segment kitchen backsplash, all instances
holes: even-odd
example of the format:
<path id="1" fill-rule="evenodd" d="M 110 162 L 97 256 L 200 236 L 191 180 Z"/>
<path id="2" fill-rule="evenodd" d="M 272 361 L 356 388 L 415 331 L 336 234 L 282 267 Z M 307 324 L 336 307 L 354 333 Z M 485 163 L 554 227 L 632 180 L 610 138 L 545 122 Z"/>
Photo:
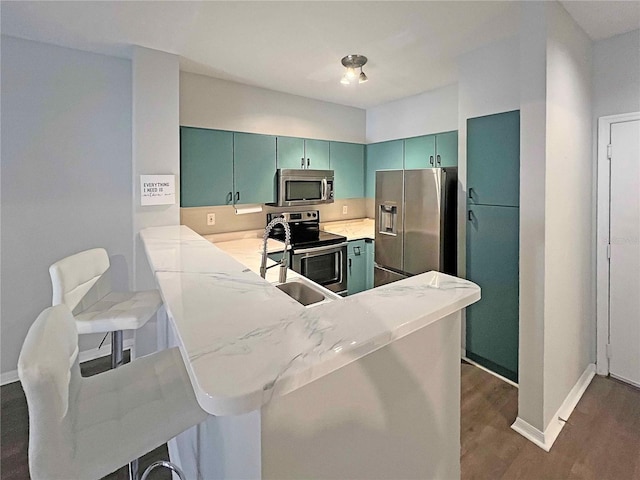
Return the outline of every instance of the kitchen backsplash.
<path id="1" fill-rule="evenodd" d="M 368 208 L 373 212 L 373 199 L 359 198 L 355 199 L 344 199 L 338 200 L 331 204 L 313 205 L 306 207 L 281 207 L 263 206 L 263 212 L 238 215 L 236 215 L 234 206 L 222 206 L 200 207 L 181 208 L 181 224 L 186 225 L 199 234 L 211 234 L 261 229 L 265 227 L 267 213 L 274 212 L 295 211 L 309 209 L 315 209 L 320 211 L 320 218 L 321 222 L 357 219 L 366 217 Z M 215 225 L 207 225 L 207 214 L 215 214 Z M 343 214 L 343 209 L 346 205 L 348 214 Z M 371 207 L 367 208 L 367 203 L 371 203 Z"/>

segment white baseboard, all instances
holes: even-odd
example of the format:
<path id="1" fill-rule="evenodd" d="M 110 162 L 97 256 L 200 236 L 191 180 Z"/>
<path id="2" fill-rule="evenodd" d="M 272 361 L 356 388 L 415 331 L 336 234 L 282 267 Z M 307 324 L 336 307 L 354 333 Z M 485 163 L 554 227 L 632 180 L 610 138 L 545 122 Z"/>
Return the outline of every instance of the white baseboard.
<path id="1" fill-rule="evenodd" d="M 95 359 L 100 357 L 109 355 L 109 348 L 98 349 L 97 347 L 92 349 L 83 351 L 79 353 L 79 362 L 81 363 Z M 17 369 L 0 374 L 0 386 L 15 382 L 19 380 Z M 124 350 L 132 350 L 134 346 L 134 339 L 127 339 L 123 341 L 123 346 Z"/>
<path id="2" fill-rule="evenodd" d="M 551 448 L 571 414 L 595 375 L 596 368 L 594 364 L 589 364 L 567 396 L 564 401 L 543 432 L 531 425 L 519 416 L 511 427 L 513 429 L 544 450 L 548 452 Z"/>
<path id="3" fill-rule="evenodd" d="M 518 388 L 518 384 L 509 379 L 498 374 L 470 359 L 466 357 L 466 350 L 463 351 L 462 359 L 465 361 L 486 372 L 511 385 Z"/>

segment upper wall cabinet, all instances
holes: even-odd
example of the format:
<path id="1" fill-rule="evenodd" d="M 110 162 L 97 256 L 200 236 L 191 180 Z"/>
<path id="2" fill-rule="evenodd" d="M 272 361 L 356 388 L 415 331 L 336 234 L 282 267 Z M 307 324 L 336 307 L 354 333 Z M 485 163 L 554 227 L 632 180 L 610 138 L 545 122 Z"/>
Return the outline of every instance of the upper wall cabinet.
<path id="1" fill-rule="evenodd" d="M 276 146 L 276 140 L 274 136 L 235 132 L 234 137 L 234 184 L 235 190 L 234 203 L 267 203 L 275 201 Z"/>
<path id="2" fill-rule="evenodd" d="M 181 207 L 189 207 L 232 204 L 233 200 L 233 133 L 229 132 L 187 127 L 181 127 L 181 174 L 180 178 L 181 186 Z"/>
<path id="3" fill-rule="evenodd" d="M 297 169 L 304 168 L 306 162 L 304 148 L 304 139 L 292 137 L 278 137 L 277 138 L 277 169 Z"/>
<path id="4" fill-rule="evenodd" d="M 458 131 L 452 131 L 450 132 L 440 133 L 436 135 L 436 157 L 435 161 L 436 167 L 454 167 L 458 165 Z"/>
<path id="5" fill-rule="evenodd" d="M 334 199 L 359 198 L 364 197 L 364 145 L 351 143 L 337 142 L 330 142 L 330 168 L 334 171 L 335 181 L 334 188 L 335 192 Z"/>
<path id="6" fill-rule="evenodd" d="M 323 170 L 328 169 L 330 164 L 329 153 L 329 142 L 322 140 L 305 139 L 292 137 L 277 137 L 277 169 L 298 169 L 303 168 Z"/>
<path id="7" fill-rule="evenodd" d="M 232 132 L 186 127 L 181 127 L 181 207 L 213 206 L 246 203 L 272 203 L 275 199 L 276 144 L 274 136 Z"/>
<path id="8" fill-rule="evenodd" d="M 477 204 L 501 206 L 519 206 L 520 128 L 520 120 L 519 111 L 511 111 L 467 120 L 467 200 L 468 204 Z"/>
<path id="9" fill-rule="evenodd" d="M 404 166 L 405 169 L 415 169 L 432 168 L 436 166 L 436 135 L 427 135 L 405 139 Z"/>
<path id="10" fill-rule="evenodd" d="M 457 166 L 458 160 L 458 136 L 457 131 L 448 132 L 405 139 L 404 169 L 414 169 Z"/>
<path id="11" fill-rule="evenodd" d="M 366 152 L 365 189 L 365 194 L 367 198 L 375 198 L 375 172 L 378 170 L 394 170 L 403 168 L 403 162 L 404 140 L 394 140 L 373 144 L 367 145 Z"/>
<path id="12" fill-rule="evenodd" d="M 305 148 L 306 168 L 320 170 L 325 170 L 329 169 L 330 161 L 330 141 L 319 140 L 305 139 Z"/>

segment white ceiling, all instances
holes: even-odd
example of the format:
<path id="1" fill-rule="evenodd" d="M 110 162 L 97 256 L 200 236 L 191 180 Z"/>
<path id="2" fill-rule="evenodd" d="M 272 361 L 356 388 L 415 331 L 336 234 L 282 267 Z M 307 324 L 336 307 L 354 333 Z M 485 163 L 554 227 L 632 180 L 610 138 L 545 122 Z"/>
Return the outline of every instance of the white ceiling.
<path id="1" fill-rule="evenodd" d="M 176 54 L 181 57 L 181 69 L 242 83 L 356 107 L 366 108 L 454 83 L 457 79 L 456 57 L 481 46 L 516 34 L 520 23 L 518 3 L 507 1 L 367 2 L 302 1 L 290 2 L 193 2 L 189 1 L 145 2 L 110 1 L 106 2 L 56 2 L 1 1 L 1 32 L 8 35 L 111 55 L 130 57 L 130 45 L 138 45 Z M 640 27 L 640 2 L 565 2 L 565 7 L 593 38 L 600 38 Z M 366 55 L 370 60 L 364 69 L 371 80 L 365 84 L 345 86 L 338 82 L 344 70 L 340 63 L 341 56 L 355 53 Z"/>

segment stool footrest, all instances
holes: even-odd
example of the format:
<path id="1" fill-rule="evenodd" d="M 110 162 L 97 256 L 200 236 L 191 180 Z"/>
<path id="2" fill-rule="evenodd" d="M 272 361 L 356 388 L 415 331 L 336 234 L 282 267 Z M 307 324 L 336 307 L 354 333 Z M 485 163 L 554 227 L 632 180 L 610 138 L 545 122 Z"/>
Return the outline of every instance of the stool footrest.
<path id="1" fill-rule="evenodd" d="M 162 460 L 161 461 L 157 461 L 151 464 L 144 472 L 140 480 L 146 480 L 151 471 L 159 467 L 163 467 L 167 468 L 176 473 L 181 480 L 186 480 L 185 474 L 178 466 L 171 462 Z"/>

